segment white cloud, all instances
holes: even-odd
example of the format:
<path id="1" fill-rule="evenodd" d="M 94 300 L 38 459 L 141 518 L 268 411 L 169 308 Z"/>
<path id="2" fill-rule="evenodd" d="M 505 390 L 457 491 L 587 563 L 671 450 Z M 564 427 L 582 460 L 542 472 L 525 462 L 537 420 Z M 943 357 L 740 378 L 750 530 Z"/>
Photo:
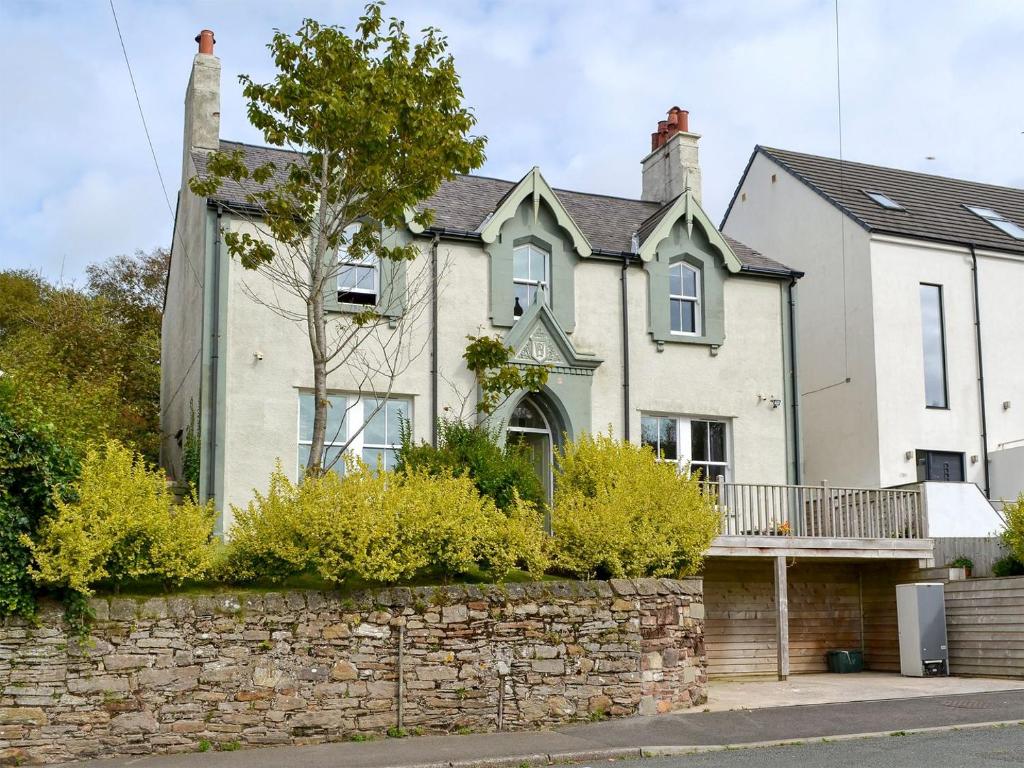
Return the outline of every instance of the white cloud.
<path id="1" fill-rule="evenodd" d="M 639 190 L 639 165 L 657 121 L 673 103 L 691 110 L 691 128 L 701 134 L 706 206 L 719 217 L 755 143 L 834 155 L 838 151 L 833 3 L 829 0 L 725 0 L 715 3 L 654 1 L 581 3 L 400 0 L 385 10 L 407 19 L 413 31 L 431 23 L 447 33 L 481 132 L 489 136 L 488 162 L 481 172 L 516 179 L 535 163 L 555 185 L 633 197 Z M 136 248 L 168 243 L 170 225 L 107 4 L 10 2 L 0 3 L 0 24 L 5 29 L 0 96 L 6 106 L 0 124 L 0 266 L 33 266 L 52 276 L 78 274 L 87 262 Z M 1017 0 L 935 3 L 930 0 L 841 0 L 844 155 L 853 159 L 1016 186 L 1024 184 L 1024 102 L 1018 97 L 1024 62 L 1024 4 Z M 243 71 L 266 80 L 272 73 L 265 46 L 275 26 L 291 32 L 306 14 L 328 23 L 353 24 L 364 2 L 159 2 L 114 0 L 172 205 L 180 178 L 182 100 L 199 28 L 215 29 L 223 67 L 222 136 L 258 142 L 261 138 L 247 123 L 237 75 Z"/>

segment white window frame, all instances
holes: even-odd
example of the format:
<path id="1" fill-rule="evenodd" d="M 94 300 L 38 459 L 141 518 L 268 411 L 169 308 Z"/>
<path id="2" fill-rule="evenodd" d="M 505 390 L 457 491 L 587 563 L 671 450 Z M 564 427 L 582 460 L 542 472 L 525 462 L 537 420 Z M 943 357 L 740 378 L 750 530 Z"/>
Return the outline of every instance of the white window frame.
<path id="1" fill-rule="evenodd" d="M 684 336 L 700 336 L 702 332 L 702 303 L 701 299 L 702 293 L 702 276 L 700 268 L 679 260 L 670 266 L 669 280 L 670 290 L 669 294 L 670 310 L 669 326 L 671 335 Z M 675 309 L 675 302 L 692 303 L 694 308 L 694 331 L 683 331 L 671 330 L 673 320 L 672 315 Z M 685 290 L 685 281 L 682 276 L 684 270 L 694 273 L 694 287 L 695 291 L 693 295 L 686 295 Z M 681 271 L 679 277 L 681 293 L 675 294 L 671 292 L 672 273 L 677 269 Z"/>
<path id="2" fill-rule="evenodd" d="M 325 447 L 340 447 L 346 444 L 353 430 L 354 413 L 361 412 L 360 430 L 352 438 L 346 453 L 358 458 L 362 458 L 364 449 L 397 450 L 401 444 L 400 435 L 385 435 L 398 441 L 393 443 L 369 443 L 365 441 L 367 418 L 367 406 L 380 400 L 405 403 L 406 407 L 406 417 L 412 430 L 413 418 L 413 398 L 408 396 L 394 395 L 389 397 L 379 398 L 372 394 L 347 392 L 329 392 L 327 398 L 344 402 L 346 410 L 344 417 L 342 434 L 325 436 Z M 297 446 L 311 445 L 311 439 L 302 439 L 301 400 L 302 395 L 313 395 L 309 390 L 298 390 L 296 418 Z M 296 457 L 296 478 L 300 481 L 304 467 L 301 463 L 301 453 L 297 448 Z M 343 456 L 331 469 L 340 475 L 344 474 Z M 386 404 L 381 410 L 386 410 Z"/>
<path id="3" fill-rule="evenodd" d="M 369 296 L 373 296 L 373 302 L 368 302 L 365 306 L 373 306 L 380 300 L 380 267 L 379 260 L 374 254 L 367 254 L 359 258 L 349 257 L 347 245 L 343 245 L 338 248 L 337 257 L 338 274 L 336 281 L 336 292 L 339 296 L 339 300 L 343 303 L 357 303 L 343 301 L 340 297 L 341 293 L 358 294 Z M 373 286 L 371 290 L 362 287 L 343 285 L 342 277 L 346 267 L 371 268 L 373 276 Z M 353 225 L 345 229 L 346 240 L 350 239 L 359 229 L 359 225 Z"/>
<path id="4" fill-rule="evenodd" d="M 525 243 L 513 248 L 513 308 L 515 300 L 515 286 L 519 285 L 530 286 L 538 289 L 542 287 L 547 290 L 549 285 L 550 269 L 550 252 L 534 243 Z M 529 276 L 525 278 L 516 277 L 515 268 L 515 262 L 516 254 L 524 250 L 528 251 L 527 262 Z M 532 272 L 533 259 L 531 258 L 533 250 L 543 255 L 544 273 L 542 279 L 534 279 Z M 522 307 L 524 314 L 529 308 L 529 303 Z M 513 323 L 519 318 L 513 314 Z"/>
<path id="5" fill-rule="evenodd" d="M 683 415 L 643 411 L 641 415 L 641 425 L 644 418 L 672 419 L 676 424 L 676 440 L 678 455 L 675 459 L 669 458 L 658 458 L 662 462 L 675 464 L 679 472 L 688 471 L 693 462 L 692 451 L 692 423 L 697 422 L 716 422 L 724 425 L 725 445 L 725 462 L 698 462 L 702 466 L 712 466 L 721 468 L 722 472 L 716 472 L 713 477 L 705 477 L 704 480 L 711 482 L 717 481 L 718 474 L 722 474 L 728 482 L 732 476 L 732 419 L 722 417 Z M 641 426 L 641 444 L 643 439 Z"/>

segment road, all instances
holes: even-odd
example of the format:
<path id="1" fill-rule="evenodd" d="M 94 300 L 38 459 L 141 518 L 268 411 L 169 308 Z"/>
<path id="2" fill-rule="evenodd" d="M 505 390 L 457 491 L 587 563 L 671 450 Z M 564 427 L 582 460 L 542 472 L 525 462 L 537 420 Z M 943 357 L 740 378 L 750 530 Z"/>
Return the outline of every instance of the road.
<path id="1" fill-rule="evenodd" d="M 707 753 L 613 762 L 614 768 L 861 768 L 1006 768 L 1010 766 L 1024 766 L 1024 726 L 975 728 L 948 731 L 811 743 L 790 746 L 754 747 Z M 571 768 L 581 768 L 577 762 Z"/>

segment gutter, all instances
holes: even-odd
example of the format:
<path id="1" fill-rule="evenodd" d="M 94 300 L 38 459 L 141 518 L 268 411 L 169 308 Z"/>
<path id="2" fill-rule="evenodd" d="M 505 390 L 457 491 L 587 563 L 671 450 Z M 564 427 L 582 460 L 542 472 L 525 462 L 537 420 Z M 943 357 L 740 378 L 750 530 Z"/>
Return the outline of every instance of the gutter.
<path id="1" fill-rule="evenodd" d="M 623 440 L 628 443 L 630 439 L 630 375 L 629 352 L 628 305 L 628 288 L 627 275 L 631 259 L 629 254 L 623 253 L 622 258 L 622 263 L 620 279 L 621 285 L 621 313 L 622 347 L 623 417 Z"/>
<path id="2" fill-rule="evenodd" d="M 793 437 L 794 485 L 802 485 L 802 475 L 800 399 L 799 381 L 797 364 L 798 360 L 797 344 L 796 309 L 796 298 L 794 290 L 798 279 L 794 276 L 787 285 L 788 301 L 790 360 L 790 380 L 792 397 L 791 410 L 791 417 Z"/>
<path id="3" fill-rule="evenodd" d="M 218 409 L 217 398 L 218 388 L 219 342 L 220 277 L 221 265 L 221 233 L 223 209 L 222 205 L 217 205 L 213 261 L 211 272 L 212 283 L 211 290 L 210 370 L 209 379 L 209 407 L 207 411 L 209 420 L 207 458 L 208 458 L 206 500 L 215 499 L 217 455 L 217 419 Z"/>
<path id="4" fill-rule="evenodd" d="M 431 444 L 436 448 L 438 444 L 438 425 L 439 403 L 438 382 L 439 378 L 438 367 L 438 266 L 437 256 L 440 234 L 434 234 L 431 245 L 431 368 L 430 375 L 431 397 Z"/>
<path id="5" fill-rule="evenodd" d="M 974 308 L 974 322 L 976 341 L 981 429 L 981 437 L 983 458 L 984 488 L 985 497 L 990 500 L 990 475 L 985 384 L 984 376 L 983 355 L 980 309 L 978 271 L 977 258 L 974 243 L 968 244 L 971 256 L 971 266 Z"/>

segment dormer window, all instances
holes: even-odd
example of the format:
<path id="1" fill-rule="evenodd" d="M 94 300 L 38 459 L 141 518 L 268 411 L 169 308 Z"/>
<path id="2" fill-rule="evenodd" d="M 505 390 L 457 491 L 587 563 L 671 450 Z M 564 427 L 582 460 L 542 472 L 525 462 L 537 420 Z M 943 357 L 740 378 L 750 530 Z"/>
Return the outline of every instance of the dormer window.
<path id="1" fill-rule="evenodd" d="M 379 289 L 379 264 L 377 258 L 370 254 L 359 256 L 350 255 L 347 245 L 351 241 L 351 237 L 358 231 L 359 225 L 354 225 L 346 230 L 346 243 L 339 247 L 338 258 L 337 298 L 340 303 L 373 306 L 377 304 Z"/>
<path id="2" fill-rule="evenodd" d="M 985 220 L 1011 237 L 1018 240 L 1024 240 L 1024 228 L 990 208 L 977 206 L 965 205 L 967 209 L 976 215 Z"/>
<path id="3" fill-rule="evenodd" d="M 880 206 L 889 210 L 897 210 L 902 211 L 906 209 L 903 206 L 884 193 L 878 191 L 868 190 L 864 190 L 865 194 Z"/>
<path id="4" fill-rule="evenodd" d="M 547 289 L 549 282 L 549 253 L 535 244 L 525 244 L 513 248 L 513 279 L 514 295 L 513 318 L 515 319 L 522 315 L 534 301 L 538 288 L 543 287 Z"/>
<path id="5" fill-rule="evenodd" d="M 670 267 L 670 311 L 671 333 L 681 335 L 701 335 L 701 274 L 698 269 L 683 262 L 678 262 Z"/>

